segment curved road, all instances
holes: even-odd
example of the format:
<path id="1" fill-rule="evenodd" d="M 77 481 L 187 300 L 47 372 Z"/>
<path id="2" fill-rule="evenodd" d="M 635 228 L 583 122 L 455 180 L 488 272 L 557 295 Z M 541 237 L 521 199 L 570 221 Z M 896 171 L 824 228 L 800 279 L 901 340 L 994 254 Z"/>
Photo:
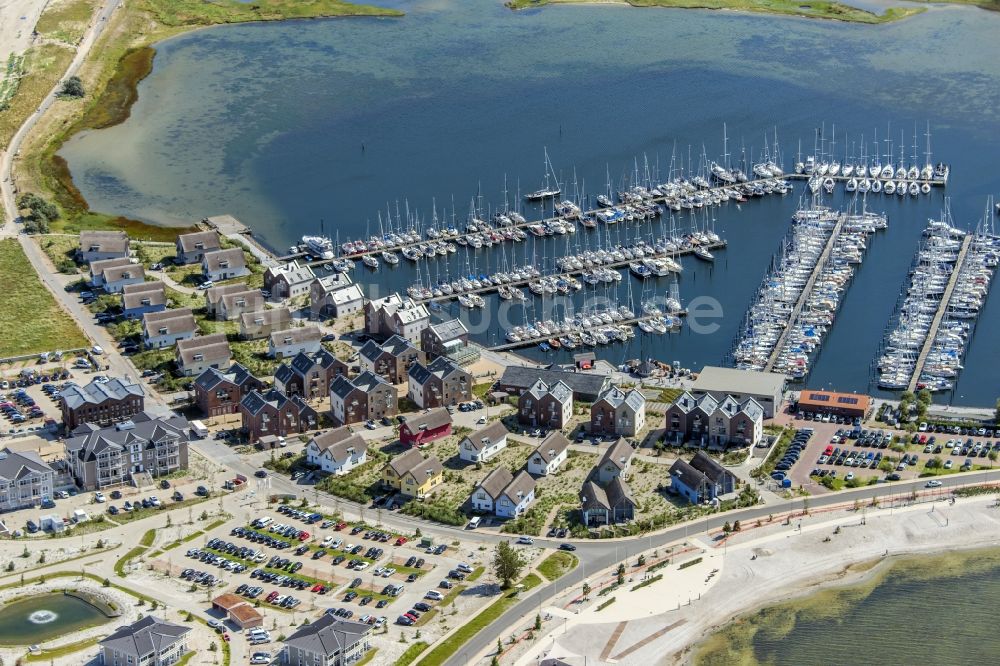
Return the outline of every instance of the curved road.
<path id="1" fill-rule="evenodd" d="M 11 171 L 14 159 L 18 153 L 24 140 L 34 127 L 38 120 L 52 105 L 56 100 L 56 94 L 65 79 L 76 74 L 93 46 L 101 35 L 112 14 L 119 4 L 119 0 L 113 0 L 101 6 L 77 47 L 76 54 L 58 83 L 46 96 L 37 109 L 16 132 L 7 148 L 0 156 L 0 195 L 6 220 L 0 235 L 15 235 L 17 231 L 15 222 L 18 216 L 11 178 Z"/>

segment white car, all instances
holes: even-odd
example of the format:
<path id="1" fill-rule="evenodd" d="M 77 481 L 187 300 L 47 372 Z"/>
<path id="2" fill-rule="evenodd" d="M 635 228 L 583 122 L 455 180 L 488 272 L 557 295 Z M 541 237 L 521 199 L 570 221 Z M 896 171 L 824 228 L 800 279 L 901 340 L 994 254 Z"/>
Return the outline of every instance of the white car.
<path id="1" fill-rule="evenodd" d="M 424 596 L 425 599 L 440 601 L 444 599 L 443 595 L 439 592 L 435 590 L 429 590 Z"/>
<path id="2" fill-rule="evenodd" d="M 517 544 L 529 545 L 533 545 L 533 538 L 526 536 L 520 536 L 517 540 Z"/>
<path id="3" fill-rule="evenodd" d="M 105 353 L 104 352 L 103 348 L 99 345 L 94 345 L 92 349 L 92 354 L 97 355 L 102 355 Z"/>
<path id="4" fill-rule="evenodd" d="M 271 664 L 271 657 L 270 653 L 259 652 L 254 654 L 251 658 L 250 663 L 259 665 L 264 664 Z"/>
<path id="5" fill-rule="evenodd" d="M 331 545 L 336 537 L 331 536 L 327 536 L 321 543 L 322 547 L 327 547 Z"/>
<path id="6" fill-rule="evenodd" d="M 939 480 L 933 480 L 933 479 L 928 481 L 925 485 L 925 487 L 932 488 L 940 487 L 944 484 Z"/>
<path id="7" fill-rule="evenodd" d="M 198 285 L 198 289 L 205 290 L 212 288 L 215 284 L 211 281 L 206 281 Z"/>
<path id="8" fill-rule="evenodd" d="M 355 571 L 362 571 L 368 568 L 369 567 L 369 563 L 365 562 L 361 562 L 361 563 L 355 566 Z"/>
<path id="9" fill-rule="evenodd" d="M 477 420 L 477 424 L 484 424 L 488 421 L 487 420 L 485 416 L 482 416 Z"/>
<path id="10" fill-rule="evenodd" d="M 106 502 L 106 498 L 104 494 L 101 492 L 95 492 L 94 497 L 94 501 L 97 503 L 102 503 Z"/>

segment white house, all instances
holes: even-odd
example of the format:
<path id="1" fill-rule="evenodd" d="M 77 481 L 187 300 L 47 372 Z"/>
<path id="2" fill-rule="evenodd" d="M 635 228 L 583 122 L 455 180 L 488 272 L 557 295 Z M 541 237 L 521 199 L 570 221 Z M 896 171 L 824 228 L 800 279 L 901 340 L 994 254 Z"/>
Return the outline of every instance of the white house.
<path id="1" fill-rule="evenodd" d="M 469 462 L 486 462 L 506 447 L 508 432 L 502 422 L 497 421 L 463 438 L 459 446 L 459 453 L 461 460 Z"/>
<path id="2" fill-rule="evenodd" d="M 314 325 L 309 325 L 301 327 L 272 332 L 269 337 L 268 356 L 276 358 L 291 358 L 299 353 L 314 354 L 320 350 L 322 334 L 318 326 Z"/>
<path id="3" fill-rule="evenodd" d="M 477 485 L 472 494 L 470 502 L 473 511 L 480 512 L 493 513 L 497 502 L 506 487 L 513 481 L 513 474 L 505 467 L 499 467 L 492 471 Z"/>
<path id="4" fill-rule="evenodd" d="M 250 271 L 247 266 L 245 257 L 242 250 L 238 248 L 229 248 L 231 249 L 219 250 L 204 253 L 202 261 L 202 273 L 206 279 L 214 282 L 248 275 Z"/>
<path id="5" fill-rule="evenodd" d="M 367 461 L 367 442 L 358 434 L 351 432 L 350 428 L 343 426 L 315 436 L 308 443 L 306 447 L 306 458 L 308 463 L 320 467 L 323 471 L 338 475 L 344 474 Z"/>
<path id="6" fill-rule="evenodd" d="M 529 473 L 538 476 L 544 476 L 555 472 L 567 458 L 570 441 L 559 431 L 552 431 L 531 454 L 526 464 L 526 468 Z"/>

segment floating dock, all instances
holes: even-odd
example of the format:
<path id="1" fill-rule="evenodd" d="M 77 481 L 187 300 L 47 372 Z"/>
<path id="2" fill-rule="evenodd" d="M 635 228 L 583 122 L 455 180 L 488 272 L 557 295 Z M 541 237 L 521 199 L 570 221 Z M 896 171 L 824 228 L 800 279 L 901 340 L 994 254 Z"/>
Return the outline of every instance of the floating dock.
<path id="1" fill-rule="evenodd" d="M 546 337 L 542 337 L 514 342 L 509 342 L 486 348 L 490 351 L 500 352 L 529 347 L 536 347 L 552 338 L 566 337 L 567 333 L 559 333 Z M 604 325 L 607 327 L 634 326 L 640 322 L 666 316 L 683 317 L 687 315 L 687 310 L 683 309 L 679 311 L 665 314 L 652 314 L 640 316 Z M 599 344 L 592 347 L 581 343 L 575 349 L 587 349 L 605 346 Z M 678 330 L 678 327 L 672 327 L 665 334 Z M 607 344 L 614 344 L 621 341 L 616 341 Z"/>

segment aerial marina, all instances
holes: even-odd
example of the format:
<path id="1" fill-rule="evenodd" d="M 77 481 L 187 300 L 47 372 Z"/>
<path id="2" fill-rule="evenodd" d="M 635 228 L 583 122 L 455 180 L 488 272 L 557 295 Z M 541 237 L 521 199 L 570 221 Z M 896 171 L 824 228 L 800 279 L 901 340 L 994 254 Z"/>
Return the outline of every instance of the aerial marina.
<path id="1" fill-rule="evenodd" d="M 971 234 L 954 227 L 950 212 L 946 209 L 939 220 L 930 220 L 913 262 L 908 284 L 899 304 L 894 323 L 887 332 L 882 353 L 877 361 L 878 385 L 883 389 L 945 391 L 951 389 L 962 367 L 962 360 L 979 314 L 985 302 L 1000 254 L 1000 239 L 993 233 L 989 213 Z"/>

